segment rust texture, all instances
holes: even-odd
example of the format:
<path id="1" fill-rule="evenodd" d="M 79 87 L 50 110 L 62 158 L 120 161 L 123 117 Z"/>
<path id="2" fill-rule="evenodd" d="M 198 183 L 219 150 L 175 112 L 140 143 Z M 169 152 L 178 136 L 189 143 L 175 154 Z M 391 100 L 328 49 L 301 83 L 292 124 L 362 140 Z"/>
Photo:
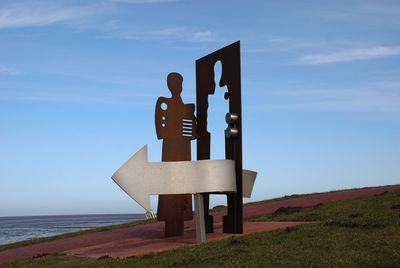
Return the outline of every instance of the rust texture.
<path id="1" fill-rule="evenodd" d="M 222 76 L 219 82 L 219 87 L 227 86 L 228 90 L 224 97 L 229 101 L 229 113 L 237 115 L 237 119 L 235 123 L 231 123 L 226 126 L 231 130 L 234 129 L 237 135 L 225 137 L 225 158 L 230 159 L 235 161 L 237 193 L 226 193 L 227 197 L 228 209 L 227 214 L 223 219 L 223 231 L 227 233 L 243 233 L 243 210 L 242 187 L 242 124 L 241 101 L 241 81 L 240 58 L 240 40 L 234 43 L 197 60 L 196 63 L 196 97 L 197 119 L 198 128 L 197 135 L 197 160 L 210 159 L 210 147 L 212 135 L 207 131 L 207 118 L 214 116 L 208 113 L 208 96 L 215 93 L 216 87 L 214 77 L 214 66 L 217 61 L 222 62 Z M 206 230 L 208 233 L 213 232 L 213 219 L 209 212 L 209 194 L 204 194 L 204 205 Z"/>
<path id="2" fill-rule="evenodd" d="M 191 140 L 196 139 L 196 118 L 194 114 L 195 108 L 195 104 L 184 104 L 181 97 L 183 78 L 179 73 L 170 73 L 167 78 L 167 84 L 172 96 L 169 98 L 163 97 L 159 97 L 156 104 L 155 115 L 155 122 L 157 138 L 163 140 L 162 151 L 162 161 L 191 161 Z M 192 199 L 191 194 L 181 194 L 179 195 L 160 195 L 159 198 L 157 213 L 157 219 L 161 221 L 165 221 L 165 236 L 170 236 L 183 235 L 184 231 L 184 220 L 192 220 Z"/>

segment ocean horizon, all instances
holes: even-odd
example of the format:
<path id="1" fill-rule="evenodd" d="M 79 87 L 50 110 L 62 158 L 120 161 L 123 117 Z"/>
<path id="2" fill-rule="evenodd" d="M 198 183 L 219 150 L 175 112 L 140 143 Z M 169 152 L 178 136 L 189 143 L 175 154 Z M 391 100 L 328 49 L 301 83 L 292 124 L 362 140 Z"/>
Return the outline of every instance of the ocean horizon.
<path id="1" fill-rule="evenodd" d="M 47 237 L 72 232 L 86 230 L 98 227 L 124 223 L 134 221 L 142 220 L 146 218 L 144 213 L 139 213 L 135 214 L 88 214 L 66 215 L 51 215 L 29 216 L 12 216 L 0 217 L 0 245 L 8 244 L 21 241 L 37 238 Z"/>

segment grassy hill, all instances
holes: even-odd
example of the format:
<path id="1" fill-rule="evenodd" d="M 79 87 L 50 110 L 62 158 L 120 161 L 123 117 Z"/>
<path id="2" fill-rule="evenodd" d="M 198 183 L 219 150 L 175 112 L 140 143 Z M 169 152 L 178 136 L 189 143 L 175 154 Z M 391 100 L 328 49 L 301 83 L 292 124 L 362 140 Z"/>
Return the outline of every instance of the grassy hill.
<path id="1" fill-rule="evenodd" d="M 264 233 L 260 233 L 207 243 L 202 245 L 178 249 L 162 253 L 152 254 L 124 259 L 113 259 L 105 257 L 97 259 L 67 256 L 62 254 L 41 256 L 30 260 L 20 261 L 9 264 L 3 267 L 173 267 L 213 267 L 217 266 L 230 267 L 335 267 L 400 267 L 400 191 L 346 201 L 339 201 L 307 208 L 299 208 L 293 207 L 281 208 L 274 213 L 246 219 L 253 221 L 310 221 L 314 223 Z"/>

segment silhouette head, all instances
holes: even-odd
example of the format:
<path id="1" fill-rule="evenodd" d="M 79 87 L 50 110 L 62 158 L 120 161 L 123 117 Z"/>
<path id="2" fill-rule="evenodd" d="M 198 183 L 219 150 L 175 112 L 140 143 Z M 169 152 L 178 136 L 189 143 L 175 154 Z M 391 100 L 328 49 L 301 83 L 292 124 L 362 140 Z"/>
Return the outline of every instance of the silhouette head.
<path id="1" fill-rule="evenodd" d="M 219 84 L 219 87 L 223 87 L 227 86 L 227 85 L 224 74 L 223 69 L 222 61 L 220 60 L 218 60 L 214 65 L 214 78 L 215 82 L 214 83 L 214 88 L 216 84 Z M 229 97 L 229 92 L 225 92 L 224 97 L 227 100 Z"/>
<path id="2" fill-rule="evenodd" d="M 183 78 L 180 74 L 176 72 L 171 72 L 173 73 L 169 73 L 167 77 L 167 83 L 168 87 L 171 92 L 173 96 L 179 96 L 182 91 L 182 88 Z"/>

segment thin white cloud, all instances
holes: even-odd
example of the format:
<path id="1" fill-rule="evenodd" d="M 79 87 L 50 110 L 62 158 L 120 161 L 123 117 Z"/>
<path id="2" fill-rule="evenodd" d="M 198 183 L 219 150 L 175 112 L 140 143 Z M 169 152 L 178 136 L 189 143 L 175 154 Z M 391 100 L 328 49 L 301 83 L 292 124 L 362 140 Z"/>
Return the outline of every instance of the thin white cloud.
<path id="1" fill-rule="evenodd" d="M 247 47 L 243 48 L 243 52 L 248 53 L 275 53 L 281 51 L 286 51 L 296 49 L 301 46 L 301 41 L 294 38 L 282 36 L 256 36 L 249 40 Z"/>
<path id="2" fill-rule="evenodd" d="M 123 3 L 128 4 L 155 4 L 160 3 L 173 2 L 177 0 L 108 0 L 111 2 Z"/>
<path id="3" fill-rule="evenodd" d="M 116 20 L 112 20 L 114 21 L 109 21 L 103 29 L 105 33 L 104 37 L 109 38 L 113 38 L 131 40 L 174 40 L 178 41 L 199 42 L 209 42 L 218 40 L 216 34 L 210 31 L 206 30 L 200 30 L 194 29 L 187 27 L 170 27 L 158 29 L 152 29 L 148 27 L 124 24 Z"/>
<path id="4" fill-rule="evenodd" d="M 373 25 L 375 29 L 384 29 L 388 26 L 399 25 L 399 21 L 398 19 L 400 12 L 400 7 L 397 1 L 385 1 L 363 0 L 364 1 L 355 0 L 353 1 L 346 1 L 346 5 L 341 5 L 337 3 L 339 1 L 330 1 L 329 4 L 321 2 L 321 5 L 316 5 L 310 10 L 314 16 L 318 17 L 323 20 L 331 21 L 337 24 L 342 23 L 353 25 L 357 24 L 365 26 Z"/>
<path id="5" fill-rule="evenodd" d="M 282 36 L 275 36 L 267 39 L 268 43 L 272 46 L 276 47 L 280 47 L 296 49 L 303 48 L 309 48 L 324 47 L 330 44 L 325 39 L 313 38 L 305 38 Z"/>
<path id="6" fill-rule="evenodd" d="M 6 88 L 1 90 L 0 95 L 0 102 L 5 101 L 21 101 L 44 102 L 62 103 L 85 104 L 118 105 L 152 107 L 154 100 L 154 94 L 138 94 L 122 92 L 103 93 L 93 92 L 89 89 L 82 88 L 81 90 L 61 88 L 57 90 L 24 88 L 17 90 L 10 90 Z"/>
<path id="7" fill-rule="evenodd" d="M 400 119 L 400 107 L 398 104 L 400 101 L 400 84 L 395 82 L 387 83 L 383 82 L 378 83 L 355 86 L 351 88 L 337 88 L 293 89 L 287 90 L 287 89 L 268 91 L 259 91 L 259 95 L 252 96 L 257 99 L 256 103 L 259 100 L 268 100 L 261 105 L 255 104 L 246 109 L 251 109 L 267 111 L 333 111 L 384 114 L 386 117 Z"/>
<path id="8" fill-rule="evenodd" d="M 206 42 L 207 41 L 214 41 L 216 40 L 216 36 L 213 32 L 209 31 L 196 31 L 192 33 L 192 37 L 194 41 Z"/>
<path id="9" fill-rule="evenodd" d="M 245 40 L 247 45 L 243 48 L 243 52 L 250 53 L 274 53 L 272 54 L 281 53 L 297 53 L 304 54 L 310 51 L 329 51 L 335 48 L 346 48 L 355 46 L 354 42 L 342 40 L 330 40 L 322 38 L 304 37 L 278 36 L 273 36 L 267 35 L 263 36 L 257 35 Z"/>
<path id="10" fill-rule="evenodd" d="M 8 74 L 11 70 L 8 68 L 4 66 L 0 66 L 0 74 Z"/>
<path id="11" fill-rule="evenodd" d="M 167 40 L 197 42 L 208 42 L 217 40 L 216 34 L 208 30 L 191 28 L 183 26 L 158 28 L 150 26 L 138 25 L 134 25 L 122 23 L 118 20 L 112 20 L 104 24 L 99 22 L 93 23 L 96 15 L 115 6 L 110 2 L 117 2 L 135 4 L 151 4 L 175 1 L 176 0 L 109 0 L 90 5 L 83 4 L 53 1 L 34 1 L 12 2 L 4 4 L 0 4 L 0 29 L 9 29 L 46 26 L 58 23 L 67 23 L 75 28 L 82 30 L 94 30 L 98 32 L 101 37 L 131 40 Z M 92 16 L 94 19 L 87 19 Z M 100 27 L 101 23 L 104 26 Z"/>
<path id="12" fill-rule="evenodd" d="M 216 36 L 213 32 L 209 31 L 200 31 L 192 29 L 185 27 L 176 27 L 174 28 L 167 28 L 159 30 L 151 31 L 150 31 L 146 34 L 145 32 L 144 36 L 145 36 L 156 39 L 172 38 L 177 39 L 189 41 L 200 42 L 205 42 L 214 41 L 216 40 Z"/>
<path id="13" fill-rule="evenodd" d="M 322 54 L 313 54 L 302 56 L 300 59 L 301 62 L 307 64 L 319 64 L 332 63 L 353 61 L 374 59 L 392 56 L 400 55 L 400 46 L 384 47 L 386 46 L 375 46 L 375 47 L 359 49 L 352 49 L 339 52 L 328 53 Z"/>
<path id="14" fill-rule="evenodd" d="M 110 74 L 105 76 L 92 74 L 69 72 L 61 72 L 52 70 L 45 72 L 48 76 L 65 79 L 66 83 L 47 83 L 40 80 L 25 81 L 25 79 L 20 79 L 17 83 L 13 81 L 0 80 L 0 102 L 5 101 L 22 101 L 63 103 L 86 104 L 94 104 L 153 107 L 152 106 L 156 96 L 160 95 L 165 87 L 157 87 L 158 84 L 152 78 L 141 75 L 123 74 Z M 142 68 L 150 68 L 148 64 L 143 64 Z M 137 84 L 136 88 L 132 90 L 132 84 Z"/>
<path id="15" fill-rule="evenodd" d="M 400 82 L 381 82 L 376 84 L 384 88 L 392 89 L 396 89 L 400 91 Z"/>
<path id="16" fill-rule="evenodd" d="M 69 6 L 56 1 L 50 2 L 23 1 L 25 2 L 13 2 L 13 3 L 0 6 L 0 29 L 30 27 L 36 27 L 50 25 L 56 23 L 71 21 L 97 13 L 99 10 L 100 5 L 92 6 L 83 5 Z"/>
<path id="17" fill-rule="evenodd" d="M 0 66 L 0 75 L 14 75 L 19 73 L 14 70 L 6 66 Z"/>

